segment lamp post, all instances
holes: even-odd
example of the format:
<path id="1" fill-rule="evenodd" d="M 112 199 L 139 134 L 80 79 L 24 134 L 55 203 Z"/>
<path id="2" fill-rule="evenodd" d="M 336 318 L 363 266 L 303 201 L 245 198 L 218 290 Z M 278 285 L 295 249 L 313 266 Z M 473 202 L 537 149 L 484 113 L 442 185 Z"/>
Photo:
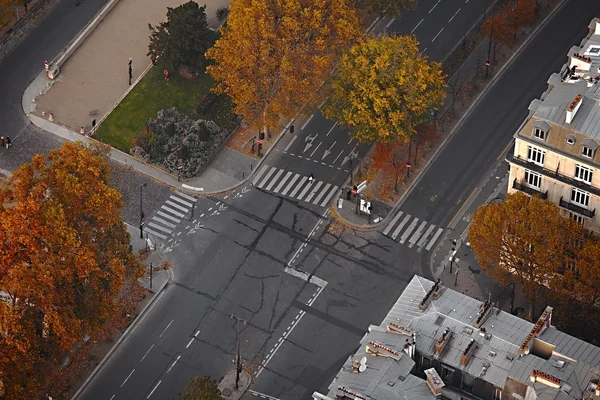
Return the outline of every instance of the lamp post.
<path id="1" fill-rule="evenodd" d="M 494 17 L 493 8 L 492 10 L 492 15 L 489 40 L 487 57 L 486 62 L 486 72 L 485 77 L 488 78 L 490 64 L 490 60 L 492 43 L 494 28 Z"/>
<path id="2" fill-rule="evenodd" d="M 144 221 L 143 202 L 143 188 L 147 186 L 147 183 L 142 184 L 144 185 L 140 185 L 140 226 L 139 224 L 140 232 L 140 239 L 144 239 L 143 230 Z"/>
<path id="3" fill-rule="evenodd" d="M 407 168 L 407 178 L 410 178 L 410 174 L 411 164 L 410 160 L 411 156 L 412 138 L 412 133 L 409 138 L 409 143 L 408 156 L 406 164 Z"/>
<path id="4" fill-rule="evenodd" d="M 236 323 L 237 339 L 237 346 L 236 369 L 236 391 L 239 387 L 239 379 L 242 368 L 241 362 L 240 349 L 240 332 L 239 328 L 240 326 L 240 322 L 246 325 L 246 320 L 242 319 L 237 316 L 233 314 L 231 314 L 229 318 L 234 319 L 238 322 Z"/>

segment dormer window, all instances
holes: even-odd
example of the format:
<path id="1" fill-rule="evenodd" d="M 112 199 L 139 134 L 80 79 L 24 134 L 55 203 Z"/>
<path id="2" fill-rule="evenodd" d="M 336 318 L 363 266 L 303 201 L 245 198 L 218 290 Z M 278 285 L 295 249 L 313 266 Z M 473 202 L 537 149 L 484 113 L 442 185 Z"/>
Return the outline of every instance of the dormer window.
<path id="1" fill-rule="evenodd" d="M 595 153 L 598 148 L 598 144 L 595 140 L 588 138 L 585 139 L 581 141 L 582 145 L 581 152 L 582 156 L 593 159 L 595 155 Z"/>
<path id="2" fill-rule="evenodd" d="M 546 132 L 539 128 L 534 128 L 534 137 L 538 138 L 536 139 L 545 140 L 546 138 Z"/>
<path id="3" fill-rule="evenodd" d="M 574 135 L 570 134 L 568 136 L 567 134 L 566 140 L 565 138 L 567 144 L 574 146 L 576 142 L 576 139 Z"/>
<path id="4" fill-rule="evenodd" d="M 542 120 L 536 120 L 533 124 L 533 131 L 532 136 L 537 139 L 539 140 L 546 141 L 550 127 L 550 125 L 546 122 Z"/>

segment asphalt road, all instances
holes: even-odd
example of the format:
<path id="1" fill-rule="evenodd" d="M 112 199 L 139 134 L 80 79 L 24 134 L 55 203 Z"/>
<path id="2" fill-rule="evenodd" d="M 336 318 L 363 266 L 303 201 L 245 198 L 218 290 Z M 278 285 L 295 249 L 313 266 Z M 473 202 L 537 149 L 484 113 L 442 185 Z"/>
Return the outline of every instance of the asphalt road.
<path id="1" fill-rule="evenodd" d="M 283 139 L 279 141 L 264 163 L 269 167 L 264 170 L 265 178 L 271 168 L 276 168 L 269 179 L 264 179 L 255 183 L 260 188 L 282 195 L 286 186 L 297 174 L 305 178 L 312 173 L 316 181 L 322 182 L 321 191 L 328 184 L 333 188 L 340 188 L 357 162 L 369 148 L 369 144 L 360 144 L 350 138 L 347 130 L 338 124 L 323 117 L 318 108 L 313 114 L 294 123 L 295 130 L 294 134 L 286 133 Z M 463 39 L 465 35 L 495 1 L 489 0 L 456 1 L 452 0 L 423 0 L 418 2 L 418 8 L 404 16 L 400 20 L 385 18 L 373 27 L 373 34 L 379 34 L 383 32 L 402 34 L 414 34 L 420 42 L 423 53 L 433 60 L 441 61 L 446 58 Z M 284 195 L 305 202 L 300 196 L 302 189 L 293 194 L 293 187 Z M 319 207 L 320 203 L 310 205 Z M 270 183 L 274 184 L 268 189 Z M 330 206 L 328 202 L 324 207 Z"/>

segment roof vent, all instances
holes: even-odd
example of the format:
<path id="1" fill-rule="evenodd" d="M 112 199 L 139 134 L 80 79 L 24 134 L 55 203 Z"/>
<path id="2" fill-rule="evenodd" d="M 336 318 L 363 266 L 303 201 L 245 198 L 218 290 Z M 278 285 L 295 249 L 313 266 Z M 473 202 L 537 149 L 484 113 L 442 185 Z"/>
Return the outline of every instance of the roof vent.
<path id="1" fill-rule="evenodd" d="M 563 368 L 566 364 L 567 363 L 563 360 L 554 360 L 552 363 L 554 366 L 555 367 L 559 369 Z"/>
<path id="2" fill-rule="evenodd" d="M 490 350 L 488 353 L 490 357 L 495 357 L 497 353 L 493 350 Z"/>
<path id="3" fill-rule="evenodd" d="M 514 355 L 512 354 L 506 354 L 506 359 L 510 361 L 514 361 Z"/>
<path id="4" fill-rule="evenodd" d="M 567 384 L 563 384 L 561 387 L 561 391 L 562 391 L 567 394 L 569 394 L 571 392 L 572 388 L 571 386 Z"/>

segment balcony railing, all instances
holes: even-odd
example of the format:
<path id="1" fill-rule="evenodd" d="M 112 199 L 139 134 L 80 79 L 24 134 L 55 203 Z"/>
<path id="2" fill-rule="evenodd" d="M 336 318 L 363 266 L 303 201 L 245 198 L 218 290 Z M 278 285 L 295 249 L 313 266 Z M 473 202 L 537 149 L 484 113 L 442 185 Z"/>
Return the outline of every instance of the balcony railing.
<path id="1" fill-rule="evenodd" d="M 559 206 L 568 210 L 584 216 L 590 218 L 594 218 L 595 214 L 595 209 L 593 210 L 589 210 L 583 207 L 565 200 L 561 197 L 559 202 Z"/>
<path id="2" fill-rule="evenodd" d="M 541 174 L 577 188 L 591 193 L 600 197 L 600 188 L 595 187 L 590 184 L 577 180 L 571 176 L 567 176 L 556 171 L 545 168 L 518 156 L 516 157 L 509 153 L 506 159 L 510 162 Z"/>
<path id="3" fill-rule="evenodd" d="M 548 195 L 548 191 L 544 192 L 542 192 L 539 190 L 529 186 L 517 181 L 517 179 L 514 179 L 512 187 L 517 190 L 521 191 L 527 194 L 532 196 L 534 195 L 539 196 L 542 200 L 546 200 Z"/>

